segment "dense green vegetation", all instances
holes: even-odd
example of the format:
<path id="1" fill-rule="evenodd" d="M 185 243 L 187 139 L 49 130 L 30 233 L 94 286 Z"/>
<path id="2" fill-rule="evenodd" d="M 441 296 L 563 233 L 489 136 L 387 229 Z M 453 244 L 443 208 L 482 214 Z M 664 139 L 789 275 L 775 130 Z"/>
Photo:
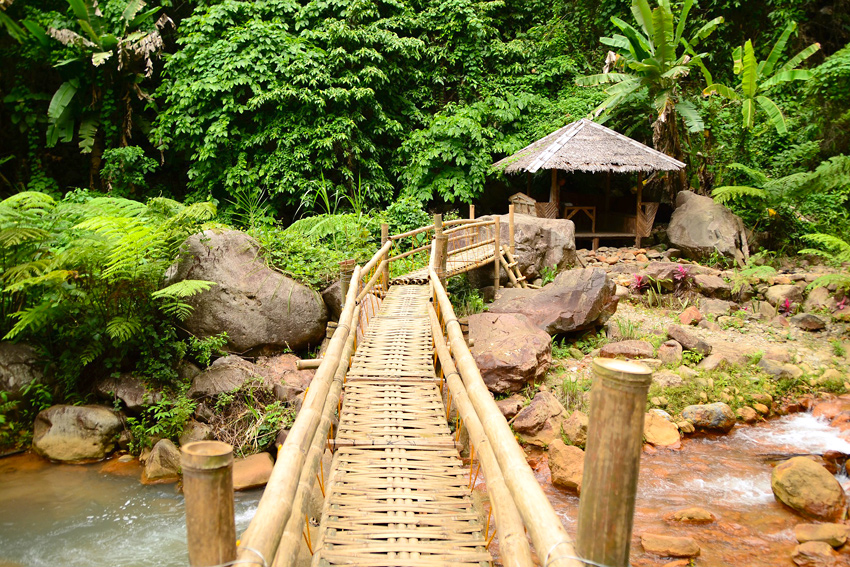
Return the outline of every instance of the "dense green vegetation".
<path id="1" fill-rule="evenodd" d="M 200 281 L 163 288 L 163 274 L 185 236 L 211 223 L 247 229 L 260 243 L 270 264 L 318 289 L 335 279 L 340 259 L 365 259 L 377 246 L 381 221 L 397 233 L 427 223 L 428 213 L 475 201 L 480 213 L 504 207 L 487 196 L 525 188 L 526 179 L 500 176 L 490 164 L 566 123 L 590 115 L 689 164 L 683 178 L 657 180 L 648 189 L 668 202 L 687 185 L 729 204 L 772 248 L 790 251 L 813 246 L 834 261 L 846 261 L 850 229 L 850 13 L 845 0 L 682 1 L 494 0 L 329 1 L 293 0 L 46 0 L 36 3 L 0 1 L 0 337 L 38 344 L 62 388 L 53 393 L 36 388 L 24 403 L 0 399 L 0 426 L 9 407 L 38 409 L 54 396 L 75 400 L 97 376 L 132 370 L 153 384 L 184 390 L 174 368 L 184 356 L 206 365 L 214 345 L 180 337 L 176 329 L 188 310 L 182 299 L 211 285 Z M 476 291 L 457 289 L 464 310 L 480 309 Z M 545 187 L 549 176 L 541 173 L 531 183 Z M 182 415 L 188 406 L 157 409 Z"/>

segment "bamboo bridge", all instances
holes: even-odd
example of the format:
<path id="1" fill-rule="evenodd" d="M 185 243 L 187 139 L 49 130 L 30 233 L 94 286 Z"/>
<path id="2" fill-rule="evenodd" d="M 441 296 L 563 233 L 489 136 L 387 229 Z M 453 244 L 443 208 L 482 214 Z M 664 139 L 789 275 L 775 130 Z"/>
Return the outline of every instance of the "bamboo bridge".
<path id="1" fill-rule="evenodd" d="M 212 549 L 217 534 L 204 533 L 187 519 L 191 565 L 229 565 L 237 563 L 265 567 L 292 567 L 303 563 L 301 545 L 308 545 L 313 567 L 344 565 L 363 567 L 435 567 L 492 565 L 491 542 L 497 537 L 500 563 L 509 567 L 579 567 L 594 563 L 579 559 L 572 542 L 526 461 L 526 456 L 488 390 L 467 345 L 445 289 L 446 277 L 492 264 L 495 287 L 504 268 L 512 285 L 526 286 L 513 257 L 513 217 L 511 213 L 505 247 L 498 216 L 490 220 L 462 219 L 445 222 L 437 214 L 433 225 L 390 237 L 384 226 L 381 247 L 365 266 L 355 266 L 343 288 L 345 298 L 341 317 L 285 443 L 279 447 L 277 460 L 255 516 L 232 553 Z M 471 492 L 481 474 L 489 496 L 491 516 L 484 518 L 474 506 Z M 311 526 L 307 512 L 310 495 L 317 484 L 325 498 L 319 526 Z M 188 519 L 196 468 L 184 458 L 185 489 Z M 461 433 L 468 435 L 469 451 L 466 466 L 459 453 Z M 328 448 L 333 454 L 329 477 L 325 478 L 322 457 Z M 199 515 L 226 515 L 228 510 L 208 509 Z M 215 559 L 197 559 L 202 552 Z M 310 534 L 319 531 L 315 545 Z"/>

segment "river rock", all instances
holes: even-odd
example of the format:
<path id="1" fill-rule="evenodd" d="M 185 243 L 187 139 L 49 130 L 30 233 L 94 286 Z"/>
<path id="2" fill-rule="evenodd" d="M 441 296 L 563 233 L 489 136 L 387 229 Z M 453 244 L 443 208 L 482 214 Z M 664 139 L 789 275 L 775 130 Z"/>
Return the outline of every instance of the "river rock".
<path id="1" fill-rule="evenodd" d="M 315 369 L 299 370 L 297 366 L 299 358 L 292 354 L 289 353 L 270 357 L 259 357 L 252 371 L 262 376 L 266 384 L 271 383 L 276 397 L 280 401 L 300 404 L 303 399 L 303 395 L 315 375 Z"/>
<path id="2" fill-rule="evenodd" d="M 520 214 L 514 214 L 515 244 L 514 258 L 517 262 L 519 271 L 530 281 L 542 276 L 544 268 L 553 269 L 557 273 L 577 264 L 575 245 L 575 229 L 572 221 L 564 219 L 550 219 Z M 493 267 L 489 266 L 470 272 L 469 278 L 472 285 L 480 288 L 493 282 Z M 509 215 L 498 215 L 500 220 L 500 238 L 503 245 L 509 244 Z M 492 237 L 492 229 L 481 229 L 487 238 Z M 494 216 L 483 216 L 478 221 L 492 220 Z M 507 276 L 502 269 L 503 281 L 507 282 Z"/>
<path id="3" fill-rule="evenodd" d="M 715 275 L 698 274 L 693 277 L 693 282 L 698 291 L 703 295 L 709 297 L 722 300 L 729 299 L 731 292 L 731 286 L 720 277 Z"/>
<path id="4" fill-rule="evenodd" d="M 758 362 L 757 366 L 763 371 L 776 379 L 789 378 L 797 378 L 803 375 L 802 370 L 795 366 L 790 364 L 784 364 L 764 357 Z"/>
<path id="5" fill-rule="evenodd" d="M 196 337 L 208 337 L 225 331 L 228 335 L 227 349 L 237 352 L 277 352 L 287 349 L 297 350 L 319 344 L 324 336 L 328 313 L 321 295 L 276 271 L 269 268 L 260 256 L 258 243 L 243 232 L 232 230 L 222 232 L 208 230 L 187 239 L 176 262 L 169 269 L 166 275 L 166 285 L 187 279 L 211 281 L 217 283 L 209 290 L 184 300 L 193 307 L 192 314 L 181 324 Z"/>
<path id="6" fill-rule="evenodd" d="M 520 313 L 526 316 L 532 324 L 552 335 L 588 329 L 603 325 L 616 310 L 618 300 L 614 293 L 615 285 L 602 268 L 575 269 L 560 273 L 553 282 L 539 290 L 524 289 L 512 290 L 512 294 L 503 296 L 490 305 L 489 313 Z"/>
<path id="7" fill-rule="evenodd" d="M 683 348 L 681 344 L 674 340 L 668 340 L 659 346 L 657 356 L 664 364 L 677 365 L 681 364 L 683 357 Z"/>
<path id="8" fill-rule="evenodd" d="M 665 516 L 665 520 L 693 524 L 706 524 L 714 522 L 716 518 L 710 511 L 697 507 L 692 507 L 684 509 L 678 510 Z"/>
<path id="9" fill-rule="evenodd" d="M 668 370 L 660 370 L 653 373 L 652 378 L 653 383 L 655 383 L 664 388 L 684 385 L 685 381 L 679 374 Z"/>
<path id="10" fill-rule="evenodd" d="M 718 299 L 711 299 L 707 298 L 701 300 L 699 306 L 700 306 L 700 310 L 703 314 L 708 315 L 722 316 L 727 315 L 732 311 L 737 309 L 737 304 L 732 302 Z"/>
<path id="11" fill-rule="evenodd" d="M 759 415 L 757 411 L 753 408 L 748 406 L 743 406 L 737 410 L 737 414 L 745 423 L 749 424 L 753 424 L 759 420 Z"/>
<path id="12" fill-rule="evenodd" d="M 266 485 L 270 477 L 274 466 L 274 462 L 271 455 L 267 452 L 263 452 L 239 459 L 235 459 L 233 469 L 233 482 L 234 490 L 245 490 Z"/>
<path id="13" fill-rule="evenodd" d="M 685 326 L 697 325 L 703 318 L 702 314 L 697 307 L 692 305 L 685 309 L 678 317 L 681 324 Z"/>
<path id="14" fill-rule="evenodd" d="M 69 462 L 82 460 L 103 459 L 113 451 L 123 425 L 119 416 L 109 408 L 93 405 L 76 406 L 68 405 L 55 405 L 40 412 L 35 419 L 33 439 L 33 450 L 38 454 L 52 460 Z"/>
<path id="15" fill-rule="evenodd" d="M 711 404 L 701 405 L 690 405 L 684 408 L 681 414 L 683 418 L 689 421 L 698 429 L 718 431 L 727 433 L 734 427 L 736 420 L 736 416 L 730 406 L 722 402 L 716 402 Z"/>
<path id="16" fill-rule="evenodd" d="M 836 302 L 834 298 L 826 287 L 818 287 L 810 291 L 803 304 L 803 308 L 806 312 L 819 311 L 833 311 L 836 307 Z"/>
<path id="17" fill-rule="evenodd" d="M 808 313 L 800 313 L 790 318 L 790 323 L 806 331 L 813 332 L 823 330 L 826 326 L 826 322 L 818 316 Z"/>
<path id="18" fill-rule="evenodd" d="M 705 259 L 716 253 L 742 262 L 744 258 L 741 252 L 744 228 L 742 220 L 728 209 L 709 197 L 701 196 L 689 191 L 680 191 L 676 199 L 676 206 L 667 229 L 667 235 L 672 246 L 681 250 L 688 258 Z"/>
<path id="19" fill-rule="evenodd" d="M 537 393 L 529 405 L 522 409 L 514 420 L 513 425 L 515 431 L 520 434 L 521 439 L 526 443 L 539 446 L 546 446 L 556 439 L 560 439 L 562 425 L 566 417 L 566 411 L 563 406 L 551 392 L 544 390 Z"/>
<path id="20" fill-rule="evenodd" d="M 556 486 L 581 493 L 585 454 L 583 450 L 578 447 L 567 445 L 559 439 L 555 439 L 548 445 L 548 459 L 552 484 Z"/>
<path id="21" fill-rule="evenodd" d="M 792 458 L 776 466 L 772 473 L 771 484 L 776 499 L 806 517 L 827 521 L 840 520 L 844 518 L 846 509 L 846 500 L 844 492 L 837 480 L 823 466 L 804 456 Z"/>
<path id="22" fill-rule="evenodd" d="M 237 390 L 246 384 L 253 381 L 271 388 L 271 384 L 267 384 L 253 363 L 234 355 L 230 355 L 218 359 L 208 368 L 196 377 L 187 395 L 195 398 L 210 397 Z"/>
<path id="23" fill-rule="evenodd" d="M 489 390 L 495 393 L 509 393 L 521 391 L 528 383 L 542 381 L 551 364 L 551 339 L 547 333 L 533 325 L 524 315 L 507 313 L 483 313 L 469 316 L 469 338 L 474 342 L 470 350 L 481 372 L 482 377 Z"/>
<path id="24" fill-rule="evenodd" d="M 180 446 L 184 446 L 192 442 L 210 440 L 214 439 L 212 428 L 208 425 L 194 420 L 190 420 L 185 423 L 182 433 L 181 433 L 178 438 Z"/>
<path id="25" fill-rule="evenodd" d="M 496 404 L 500 411 L 506 419 L 510 419 L 517 415 L 521 411 L 524 406 L 524 402 L 525 398 L 519 394 L 515 394 L 510 397 L 495 401 Z"/>
<path id="26" fill-rule="evenodd" d="M 31 383 L 43 383 L 45 379 L 43 368 L 39 355 L 34 347 L 25 343 L 15 343 L 4 341 L 0 343 L 0 391 L 6 391 L 9 400 L 17 400 L 21 398 L 23 389 Z"/>
<path id="27" fill-rule="evenodd" d="M 162 439 L 156 443 L 145 461 L 145 466 L 143 474 L 143 479 L 149 481 L 176 481 L 179 477 L 181 466 L 181 459 L 180 452 L 174 444 L 168 439 Z"/>
<path id="28" fill-rule="evenodd" d="M 799 567 L 832 567 L 838 564 L 838 554 L 827 543 L 816 541 L 811 541 L 801 544 L 796 547 L 791 557 L 793 562 Z"/>
<path id="29" fill-rule="evenodd" d="M 162 393 L 149 391 L 141 380 L 131 373 L 123 373 L 116 377 L 108 376 L 97 381 L 94 386 L 95 391 L 101 399 L 112 401 L 116 399 L 121 400 L 128 411 L 137 414 L 141 412 L 145 406 L 155 404 L 162 399 Z"/>
<path id="30" fill-rule="evenodd" d="M 675 424 L 654 412 L 650 412 L 645 415 L 643 435 L 646 442 L 652 445 L 657 446 L 676 448 L 680 445 L 680 439 L 678 427 Z"/>
<path id="31" fill-rule="evenodd" d="M 781 285 L 774 285 L 768 288 L 765 294 L 765 298 L 772 306 L 783 306 L 787 300 L 792 305 L 796 305 L 803 300 L 803 292 L 799 286 L 791 284 L 785 284 Z"/>
<path id="32" fill-rule="evenodd" d="M 583 447 L 586 445 L 588 428 L 589 424 L 589 419 L 587 415 L 580 411 L 576 410 L 571 413 L 569 417 L 562 422 L 562 431 L 567 440 L 572 444 L 576 446 Z"/>
<path id="33" fill-rule="evenodd" d="M 338 321 L 342 311 L 342 305 L 343 301 L 340 282 L 338 281 L 329 286 L 321 292 L 322 298 L 328 311 L 330 318 L 335 321 Z"/>
<path id="34" fill-rule="evenodd" d="M 667 331 L 669 338 L 676 341 L 681 344 L 684 349 L 690 350 L 706 356 L 710 354 L 712 349 L 711 345 L 702 340 L 694 333 L 678 325 L 669 325 Z"/>
<path id="35" fill-rule="evenodd" d="M 616 358 L 620 357 L 632 359 L 651 358 L 654 354 L 654 348 L 649 342 L 641 340 L 627 340 L 605 344 L 601 349 L 599 355 L 604 358 Z"/>
<path id="36" fill-rule="evenodd" d="M 641 542 L 645 552 L 657 555 L 671 557 L 695 557 L 700 555 L 700 548 L 694 539 L 687 537 L 679 537 L 656 534 L 645 533 L 641 535 Z"/>
<path id="37" fill-rule="evenodd" d="M 839 548 L 847 541 L 848 533 L 848 526 L 843 524 L 829 523 L 821 524 L 798 524 L 794 529 L 795 536 L 799 543 L 805 543 L 809 541 L 818 541 L 826 543 L 834 548 Z"/>

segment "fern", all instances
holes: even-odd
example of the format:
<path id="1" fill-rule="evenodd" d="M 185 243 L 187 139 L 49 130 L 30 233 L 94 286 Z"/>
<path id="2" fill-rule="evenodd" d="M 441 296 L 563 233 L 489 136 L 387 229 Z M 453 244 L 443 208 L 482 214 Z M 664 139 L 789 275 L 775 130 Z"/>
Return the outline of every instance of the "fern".
<path id="1" fill-rule="evenodd" d="M 725 204 L 730 201 L 738 200 L 747 197 L 757 198 L 762 200 L 767 198 L 767 194 L 764 189 L 748 186 L 723 186 L 715 188 L 712 192 L 712 196 L 716 202 Z"/>
<path id="2" fill-rule="evenodd" d="M 850 243 L 836 236 L 822 233 L 815 233 L 802 236 L 804 240 L 820 247 L 816 249 L 811 248 L 800 250 L 799 254 L 811 254 L 819 256 L 837 265 L 850 262 Z M 850 274 L 843 272 L 820 276 L 809 285 L 808 289 L 833 285 L 846 291 L 850 291 Z"/>
<path id="3" fill-rule="evenodd" d="M 120 343 L 126 342 L 130 340 L 136 335 L 140 334 L 142 330 L 142 323 L 138 316 L 132 315 L 127 316 L 119 316 L 112 319 L 107 323 L 106 328 L 107 334 L 112 338 L 116 340 Z"/>

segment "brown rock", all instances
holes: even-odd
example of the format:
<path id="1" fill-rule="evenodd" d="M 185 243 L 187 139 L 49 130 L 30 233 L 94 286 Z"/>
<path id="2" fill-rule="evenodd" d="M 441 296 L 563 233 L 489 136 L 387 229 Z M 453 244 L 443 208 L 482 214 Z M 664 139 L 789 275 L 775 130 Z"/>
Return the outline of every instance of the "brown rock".
<path id="1" fill-rule="evenodd" d="M 520 434 L 521 439 L 525 442 L 533 445 L 544 446 L 549 444 L 556 439 L 560 438 L 563 423 L 566 419 L 566 410 L 553 394 L 548 391 L 541 391 L 536 394 L 531 403 L 520 411 L 514 420 L 513 425 L 515 431 Z"/>
<path id="2" fill-rule="evenodd" d="M 771 483 L 775 497 L 781 502 L 806 517 L 829 521 L 844 519 L 846 508 L 846 498 L 843 490 L 837 480 L 821 465 L 806 457 L 794 457 L 775 467 L 772 474 Z"/>
<path id="3" fill-rule="evenodd" d="M 163 439 L 155 444 L 145 462 L 144 479 L 151 481 L 164 482 L 167 481 L 176 481 L 179 477 L 181 463 L 179 449 L 169 440 Z"/>
<path id="4" fill-rule="evenodd" d="M 680 343 L 684 349 L 690 350 L 707 356 L 711 353 L 712 347 L 707 343 L 701 339 L 695 334 L 677 325 L 670 325 L 667 330 L 669 338 L 675 340 Z"/>
<path id="5" fill-rule="evenodd" d="M 721 299 L 728 299 L 731 294 L 731 286 L 720 277 L 715 275 L 708 275 L 698 274 L 693 277 L 694 284 L 699 292 L 703 295 L 714 298 Z"/>
<path id="6" fill-rule="evenodd" d="M 664 364 L 679 365 L 683 359 L 683 348 L 681 344 L 674 340 L 668 340 L 659 346 L 657 356 Z"/>
<path id="7" fill-rule="evenodd" d="M 650 358 L 654 355 L 654 348 L 650 343 L 640 340 L 625 340 L 604 345 L 600 351 L 600 356 L 606 358 L 613 358 L 622 357 L 631 359 Z"/>
<path id="8" fill-rule="evenodd" d="M 697 429 L 720 431 L 726 433 L 730 431 L 734 426 L 736 421 L 736 417 L 730 406 L 722 402 L 716 402 L 711 404 L 701 405 L 692 405 L 685 407 L 682 411 L 682 417 L 692 423 Z"/>
<path id="9" fill-rule="evenodd" d="M 212 428 L 208 425 L 194 420 L 190 420 L 184 425 L 182 433 L 179 436 L 179 444 L 183 446 L 194 441 L 213 440 L 213 435 Z"/>
<path id="10" fill-rule="evenodd" d="M 667 370 L 660 370 L 652 374 L 652 378 L 653 382 L 664 388 L 670 387 L 679 386 L 685 383 L 685 380 L 677 373 Z"/>
<path id="11" fill-rule="evenodd" d="M 656 555 L 672 557 L 695 557 L 700 555 L 700 549 L 695 540 L 689 537 L 677 537 L 658 534 L 650 534 L 644 533 L 641 537 L 641 542 L 645 551 Z"/>
<path id="12" fill-rule="evenodd" d="M 588 416 L 582 412 L 577 410 L 572 412 L 568 418 L 562 422 L 562 430 L 567 439 L 574 445 L 581 447 L 585 446 L 587 439 L 587 433 L 589 421 Z"/>
<path id="13" fill-rule="evenodd" d="M 495 402 L 497 406 L 506 419 L 510 419 L 517 415 L 523 408 L 525 399 L 520 394 L 515 394 L 507 398 Z"/>
<path id="14" fill-rule="evenodd" d="M 105 407 L 92 405 L 81 406 L 65 405 L 55 405 L 40 412 L 35 419 L 32 446 L 36 453 L 49 459 L 59 461 L 99 460 L 104 458 L 114 450 L 116 438 L 122 429 L 122 421 L 116 413 Z"/>
<path id="15" fill-rule="evenodd" d="M 524 315 L 505 313 L 482 313 L 469 316 L 469 338 L 474 342 L 471 351 L 480 370 L 485 383 L 493 393 L 508 393 L 520 391 L 530 382 L 543 380 L 551 364 L 551 339 L 547 333 L 532 325 Z"/>
<path id="16" fill-rule="evenodd" d="M 829 544 L 817 541 L 811 541 L 801 544 L 796 547 L 791 557 L 793 562 L 800 567 L 831 567 L 837 564 L 838 556 Z"/>
<path id="17" fill-rule="evenodd" d="M 272 457 L 269 453 L 263 452 L 244 458 L 235 460 L 233 468 L 233 480 L 234 490 L 244 490 L 265 485 L 270 477 L 274 464 Z"/>
<path id="18" fill-rule="evenodd" d="M 835 548 L 839 548 L 847 541 L 848 531 L 848 526 L 842 524 L 828 523 L 822 524 L 798 524 L 794 530 L 795 536 L 800 543 L 805 543 L 809 541 L 818 541 L 826 543 Z"/>
<path id="19" fill-rule="evenodd" d="M 790 318 L 790 323 L 806 331 L 813 332 L 823 330 L 826 326 L 826 322 L 818 316 L 808 313 L 800 313 Z"/>
<path id="20" fill-rule="evenodd" d="M 765 293 L 765 299 L 773 306 L 780 306 L 784 305 L 786 300 L 793 305 L 799 304 L 802 300 L 803 296 L 801 288 L 795 285 L 789 284 L 785 285 L 772 285 Z"/>
<path id="21" fill-rule="evenodd" d="M 703 318 L 702 314 L 697 307 L 692 305 L 690 306 L 681 313 L 678 318 L 682 325 L 688 326 L 693 325 L 697 325 Z"/>
<path id="22" fill-rule="evenodd" d="M 582 481 L 585 455 L 583 450 L 574 446 L 567 445 L 557 438 L 548 446 L 549 464 L 552 484 L 559 487 L 577 491 L 580 495 Z"/>
<path id="23" fill-rule="evenodd" d="M 665 516 L 665 520 L 693 524 L 706 524 L 714 522 L 716 518 L 712 513 L 702 508 L 696 507 L 689 508 L 678 510 Z"/>
<path id="24" fill-rule="evenodd" d="M 743 406 L 736 411 L 737 415 L 746 423 L 751 424 L 757 422 L 759 418 L 759 416 L 756 410 L 748 406 Z"/>
<path id="25" fill-rule="evenodd" d="M 644 437 L 647 443 L 657 446 L 676 448 L 680 445 L 680 438 L 678 428 L 675 424 L 654 412 L 650 412 L 645 415 L 644 426 Z"/>

